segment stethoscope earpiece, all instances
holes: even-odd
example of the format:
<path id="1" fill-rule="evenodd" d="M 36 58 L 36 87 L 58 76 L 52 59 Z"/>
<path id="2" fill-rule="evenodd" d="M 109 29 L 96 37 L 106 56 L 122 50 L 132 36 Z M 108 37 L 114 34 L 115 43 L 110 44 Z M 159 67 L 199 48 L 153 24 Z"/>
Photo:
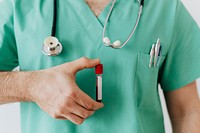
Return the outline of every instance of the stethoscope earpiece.
<path id="1" fill-rule="evenodd" d="M 107 37 L 104 37 L 103 39 L 103 43 L 107 46 L 111 46 L 110 41 L 111 40 Z"/>
<path id="2" fill-rule="evenodd" d="M 138 12 L 138 16 L 134 26 L 131 32 L 125 41 L 125 42 L 122 43 L 118 40 L 116 41 L 112 44 L 109 38 L 107 37 L 105 37 L 107 26 L 109 19 L 111 15 L 111 11 L 112 12 L 116 2 L 116 0 L 113 0 L 112 5 L 110 8 L 110 9 L 105 21 L 102 35 L 102 40 L 105 46 L 110 47 L 115 49 L 119 49 L 124 47 L 129 41 L 135 32 L 138 26 L 138 24 L 140 20 L 142 13 L 144 2 L 144 0 L 139 1 L 139 0 L 138 1 L 138 2 L 140 5 L 139 11 Z"/>
<path id="3" fill-rule="evenodd" d="M 108 47 L 116 48 L 120 48 L 121 46 L 121 42 L 118 40 L 116 41 L 112 44 L 109 38 L 108 37 L 104 37 L 103 40 L 104 45 Z"/>
<path id="4" fill-rule="evenodd" d="M 51 56 L 55 56 L 61 53 L 62 51 L 62 45 L 61 44 L 56 37 L 50 36 L 51 37 L 47 37 L 44 41 L 44 43 L 42 49 L 42 50 L 45 55 Z"/>
<path id="5" fill-rule="evenodd" d="M 120 48 L 121 46 L 121 42 L 118 40 L 114 42 L 113 45 L 114 48 Z"/>

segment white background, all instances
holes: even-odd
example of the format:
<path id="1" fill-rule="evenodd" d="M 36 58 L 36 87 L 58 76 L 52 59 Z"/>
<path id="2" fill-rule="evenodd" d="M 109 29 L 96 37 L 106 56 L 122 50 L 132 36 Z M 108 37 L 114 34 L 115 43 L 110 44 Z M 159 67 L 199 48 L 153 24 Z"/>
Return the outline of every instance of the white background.
<path id="1" fill-rule="evenodd" d="M 0 106 L 0 133 L 20 133 L 20 117 L 19 104 L 10 104 L 8 105 L 4 105 Z M 198 0 L 182 0 L 183 2 L 199 25 L 200 27 L 200 10 L 199 5 L 200 7 L 200 1 Z M 171 133 L 171 127 L 168 116 L 165 105 L 162 93 L 161 94 L 161 99 L 162 101 L 165 119 L 166 133 Z M 199 87 L 200 88 L 200 81 L 198 81 Z M 200 89 L 198 90 L 200 91 Z"/>

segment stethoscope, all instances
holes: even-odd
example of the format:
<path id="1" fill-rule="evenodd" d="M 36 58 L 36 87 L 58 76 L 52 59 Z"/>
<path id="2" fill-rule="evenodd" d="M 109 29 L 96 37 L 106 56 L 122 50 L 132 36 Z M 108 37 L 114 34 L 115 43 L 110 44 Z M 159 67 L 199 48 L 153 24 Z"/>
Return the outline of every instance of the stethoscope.
<path id="1" fill-rule="evenodd" d="M 47 37 L 44 41 L 44 43 L 42 47 L 42 52 L 46 55 L 51 56 L 55 56 L 61 53 L 63 48 L 62 45 L 56 37 L 55 35 L 56 33 L 57 14 L 57 0 L 54 0 L 54 5 L 53 18 L 52 31 L 51 36 Z M 127 38 L 124 43 L 120 43 L 122 42 L 119 40 L 118 40 L 113 43 L 112 44 L 109 38 L 105 36 L 106 32 L 107 25 L 116 2 L 116 0 L 113 0 L 113 1 L 108 14 L 106 18 L 103 30 L 102 37 L 103 44 L 108 47 L 114 48 L 115 49 L 119 49 L 124 47 L 129 41 L 135 32 L 138 26 L 142 13 L 144 2 L 144 0 L 138 0 L 138 2 L 140 6 L 140 8 L 138 12 L 138 16 L 135 24 L 132 30 L 132 31 Z"/>

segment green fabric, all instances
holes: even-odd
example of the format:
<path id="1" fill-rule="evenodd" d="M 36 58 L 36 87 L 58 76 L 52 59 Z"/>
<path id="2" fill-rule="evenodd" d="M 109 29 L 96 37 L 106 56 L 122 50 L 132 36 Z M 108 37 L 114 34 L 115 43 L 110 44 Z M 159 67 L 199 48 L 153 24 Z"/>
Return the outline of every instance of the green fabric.
<path id="1" fill-rule="evenodd" d="M 17 66 L 18 66 L 18 62 L 17 51 L 15 39 L 14 32 L 13 27 L 14 29 L 13 22 L 13 10 L 11 1 L 7 1 L 3 0 L 5 1 L 0 1 L 0 70 L 8 71 L 11 70 Z"/>
<path id="2" fill-rule="evenodd" d="M 0 0 L 0 70 L 10 70 L 19 64 L 21 71 L 39 70 L 51 67 L 77 59 L 83 56 L 91 58 L 99 58 L 104 65 L 103 84 L 103 102 L 106 106 L 102 109 L 97 111 L 93 116 L 89 118 L 81 125 L 76 125 L 68 121 L 54 119 L 44 112 L 34 103 L 21 103 L 21 111 L 22 133 L 123 133 L 164 133 L 164 125 L 162 111 L 157 86 L 159 82 L 165 91 L 171 91 L 179 88 L 191 82 L 200 77 L 200 62 L 197 60 L 200 59 L 200 30 L 192 18 L 179 0 L 145 0 L 145 4 L 141 20 L 135 33 L 127 45 L 121 49 L 114 49 L 103 46 L 101 38 L 104 23 L 111 4 L 108 5 L 97 19 L 84 1 L 85 0 L 59 0 L 58 9 L 57 30 L 56 34 L 63 46 L 63 50 L 60 55 L 53 57 L 45 56 L 41 50 L 44 39 L 51 34 L 53 7 L 53 0 Z M 123 43 L 134 26 L 139 8 L 137 0 L 118 0 L 113 11 L 107 27 L 106 35 L 110 37 L 112 41 L 120 39 Z M 94 69 L 89 69 L 81 71 L 77 75 L 77 83 L 83 91 L 93 98 L 95 98 L 95 78 Z M 161 41 L 162 53 L 160 60 L 160 66 L 153 68 L 149 68 L 149 54 L 152 44 L 156 42 L 159 37 Z"/>
<path id="3" fill-rule="evenodd" d="M 195 23 L 191 16 L 187 11 L 182 3 L 178 3 L 177 7 L 176 12 L 173 36 L 171 43 L 170 49 L 167 55 L 166 61 L 163 70 L 163 72 L 161 80 L 161 84 L 162 88 L 166 91 L 169 91 L 177 89 L 182 87 L 188 84 L 198 78 L 200 74 L 200 34 L 198 25 Z"/>

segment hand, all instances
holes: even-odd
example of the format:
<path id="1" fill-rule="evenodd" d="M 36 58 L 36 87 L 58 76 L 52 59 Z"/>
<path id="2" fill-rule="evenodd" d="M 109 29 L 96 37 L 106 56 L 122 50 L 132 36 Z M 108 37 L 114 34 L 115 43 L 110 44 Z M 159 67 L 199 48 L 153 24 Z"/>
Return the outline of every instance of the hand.
<path id="1" fill-rule="evenodd" d="M 30 84 L 30 86 L 29 93 L 31 97 L 31 100 L 37 103 L 41 108 L 43 110 L 48 113 L 48 114 L 54 118 L 58 119 L 69 120 L 74 123 L 77 124 L 81 124 L 84 120 L 90 116 L 97 110 L 103 107 L 103 104 L 95 101 L 92 99 L 87 95 L 79 88 L 75 82 L 75 76 L 77 72 L 81 70 L 86 68 L 90 68 L 94 67 L 100 63 L 99 59 L 93 60 L 84 57 L 79 59 L 72 62 L 67 63 L 52 68 L 39 71 L 36 71 L 37 75 L 35 79 L 31 79 L 35 81 Z"/>

